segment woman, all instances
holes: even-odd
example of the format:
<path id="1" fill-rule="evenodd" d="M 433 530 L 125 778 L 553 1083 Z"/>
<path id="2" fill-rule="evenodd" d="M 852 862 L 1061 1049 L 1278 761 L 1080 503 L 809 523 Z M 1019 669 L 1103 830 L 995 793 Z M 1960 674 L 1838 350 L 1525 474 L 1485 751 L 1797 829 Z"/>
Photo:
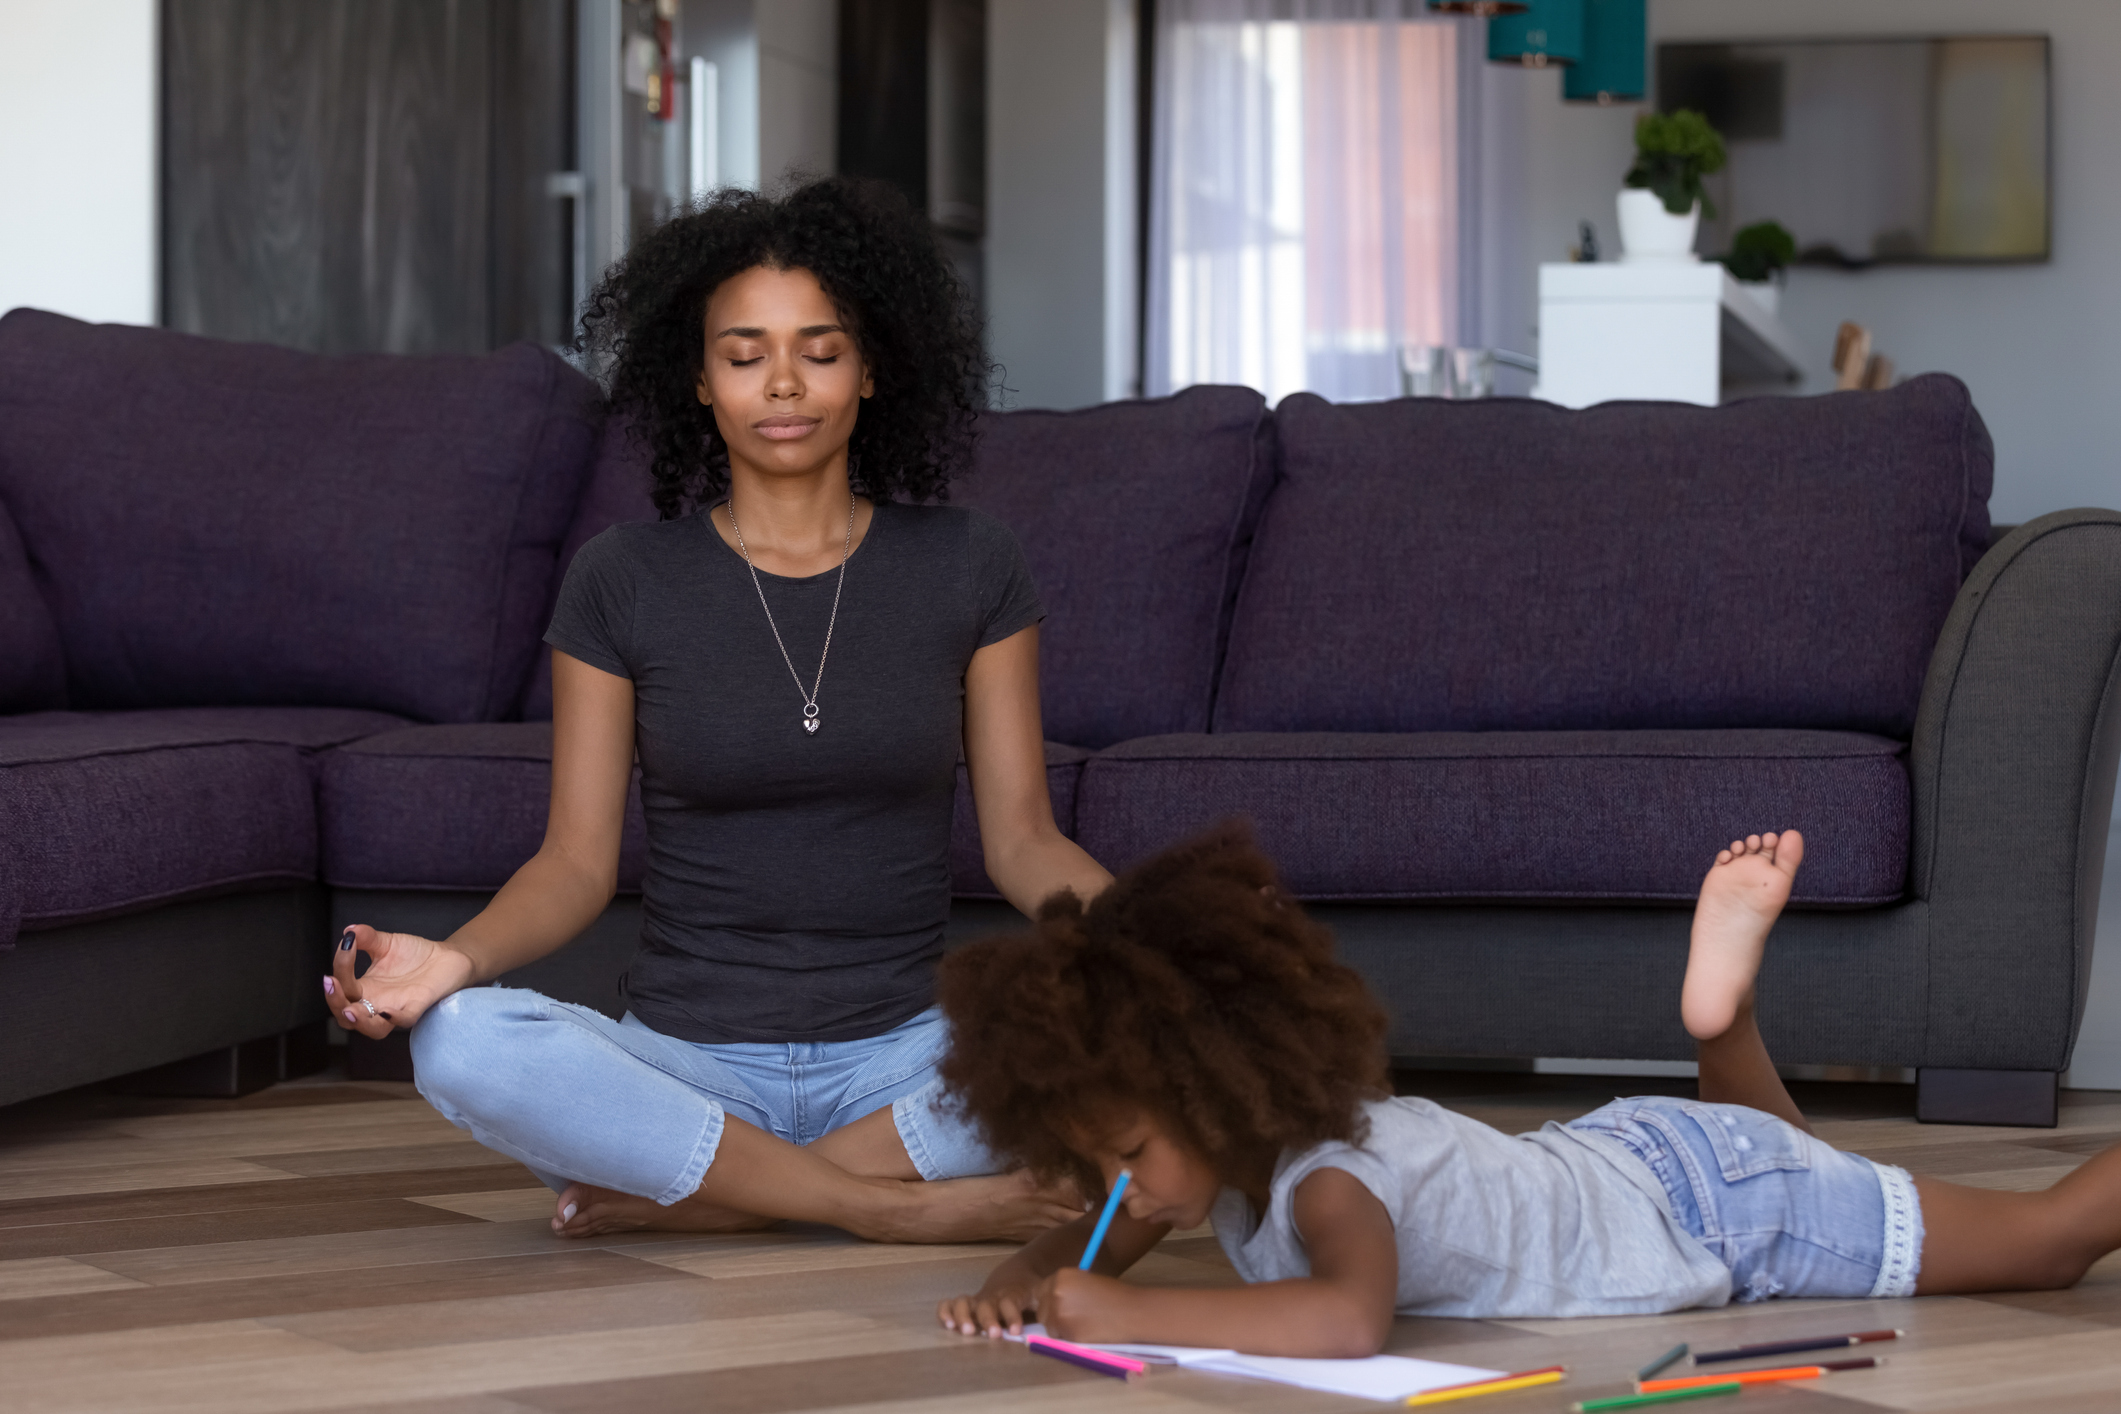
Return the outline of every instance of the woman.
<path id="1" fill-rule="evenodd" d="M 582 549 L 567 573 L 550 630 L 555 695 L 552 798 L 544 844 L 479 915 L 445 941 L 350 928 L 324 986 L 340 1024 L 375 1038 L 409 1026 L 421 1092 L 452 1122 L 527 1164 L 559 1192 L 554 1230 L 574 1237 L 627 1227 L 723 1231 L 783 1218 L 827 1222 L 879 1240 L 952 1240 L 1033 1234 L 1080 1211 L 1021 1176 L 1005 1176 L 969 1127 L 936 1101 L 935 1064 L 946 1040 L 931 988 L 950 898 L 946 858 L 958 750 L 968 763 L 990 877 L 1025 912 L 1059 889 L 1094 896 L 1110 875 L 1056 830 L 1047 794 L 1037 684 L 1039 606 L 1016 542 L 998 522 L 976 512 L 929 504 L 965 464 L 984 367 L 977 327 L 924 223 L 888 191 L 835 178 L 774 199 L 732 191 L 650 233 L 604 281 L 585 316 L 589 343 L 610 357 L 614 415 L 630 415 L 650 445 L 659 523 L 614 526 Z M 622 1022 L 529 992 L 478 986 L 566 944 L 614 897 L 625 796 L 637 755 L 649 833 L 642 944 L 624 982 L 631 1010 Z"/>

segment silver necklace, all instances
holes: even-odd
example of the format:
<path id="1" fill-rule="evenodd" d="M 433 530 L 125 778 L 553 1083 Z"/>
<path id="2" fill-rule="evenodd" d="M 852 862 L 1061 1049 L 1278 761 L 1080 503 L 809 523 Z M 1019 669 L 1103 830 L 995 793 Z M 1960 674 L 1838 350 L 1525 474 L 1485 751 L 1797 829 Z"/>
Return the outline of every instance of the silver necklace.
<path id="1" fill-rule="evenodd" d="M 741 553 L 745 559 L 763 610 L 792 678 L 804 699 L 802 726 L 807 733 L 815 734 L 819 727 L 819 712 L 817 700 L 844 582 L 847 561 L 851 556 L 851 538 L 855 517 L 855 499 L 850 489 L 850 508 L 842 559 L 831 612 L 817 674 L 810 688 L 806 691 L 773 618 L 754 564 L 749 555 L 736 516 L 733 497 L 728 501 L 733 531 Z"/>

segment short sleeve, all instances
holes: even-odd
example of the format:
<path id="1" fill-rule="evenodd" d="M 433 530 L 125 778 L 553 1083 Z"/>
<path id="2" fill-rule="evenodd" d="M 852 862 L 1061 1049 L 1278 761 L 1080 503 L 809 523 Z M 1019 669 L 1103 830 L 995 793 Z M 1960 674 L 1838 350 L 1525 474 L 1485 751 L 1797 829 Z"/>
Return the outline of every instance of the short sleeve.
<path id="1" fill-rule="evenodd" d="M 626 527 L 613 527 L 590 539 L 577 553 L 565 575 L 544 641 L 551 646 L 603 671 L 630 678 L 635 676 L 630 668 L 634 590 L 621 533 Z"/>
<path id="2" fill-rule="evenodd" d="M 978 511 L 971 513 L 970 549 L 974 605 L 978 620 L 977 648 L 1001 641 L 1044 618 L 1045 613 L 1023 552 L 1013 533 L 996 518 Z"/>

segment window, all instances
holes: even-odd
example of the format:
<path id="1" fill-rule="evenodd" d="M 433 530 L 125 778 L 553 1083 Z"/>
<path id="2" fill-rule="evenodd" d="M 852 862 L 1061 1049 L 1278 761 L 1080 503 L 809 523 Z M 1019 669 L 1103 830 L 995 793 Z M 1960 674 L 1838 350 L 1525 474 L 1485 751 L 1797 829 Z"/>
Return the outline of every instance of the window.
<path id="1" fill-rule="evenodd" d="M 1478 23 L 1426 15 L 1421 0 L 1366 5 L 1336 0 L 1161 0 L 1158 19 L 1146 385 L 1152 395 L 1203 382 L 1249 384 L 1274 400 L 1303 388 L 1340 401 L 1398 396 L 1398 349 L 1405 344 L 1475 344 L 1485 341 L 1477 217 L 1489 210 L 1480 155 L 1487 78 Z"/>

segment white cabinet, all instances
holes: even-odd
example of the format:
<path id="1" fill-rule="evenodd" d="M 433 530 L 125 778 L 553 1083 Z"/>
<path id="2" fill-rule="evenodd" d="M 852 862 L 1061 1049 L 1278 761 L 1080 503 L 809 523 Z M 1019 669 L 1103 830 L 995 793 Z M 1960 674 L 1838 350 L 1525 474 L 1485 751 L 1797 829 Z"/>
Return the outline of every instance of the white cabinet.
<path id="1" fill-rule="evenodd" d="M 1755 291 L 1734 280 L 1720 264 L 1676 263 L 1545 264 L 1540 267 L 1540 381 L 1532 395 L 1564 406 L 1581 407 L 1612 400 L 1663 400 L 1715 405 L 1726 396 L 1774 391 L 1800 380 L 1803 351 Z"/>

